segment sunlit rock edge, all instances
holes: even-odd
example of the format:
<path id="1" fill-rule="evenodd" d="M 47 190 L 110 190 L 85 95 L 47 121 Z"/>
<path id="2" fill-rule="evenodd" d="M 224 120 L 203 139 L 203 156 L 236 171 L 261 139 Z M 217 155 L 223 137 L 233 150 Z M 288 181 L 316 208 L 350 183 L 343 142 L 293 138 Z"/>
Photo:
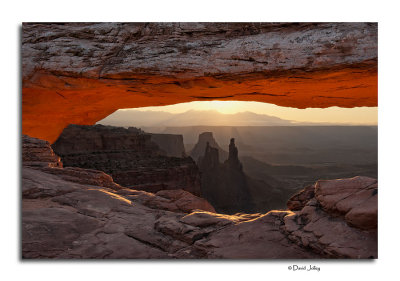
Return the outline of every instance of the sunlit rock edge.
<path id="1" fill-rule="evenodd" d="M 113 182 L 110 176 L 100 171 L 75 168 L 62 168 L 62 164 L 47 142 L 23 135 L 22 161 L 22 258 L 46 258 L 69 259 L 73 258 L 146 259 L 181 258 L 270 259 L 331 258 L 377 258 L 377 180 L 365 177 L 320 181 L 293 196 L 287 204 L 292 210 L 274 210 L 264 214 L 239 214 L 231 215 L 217 214 L 208 202 L 183 190 L 166 190 L 155 194 L 125 188 Z"/>

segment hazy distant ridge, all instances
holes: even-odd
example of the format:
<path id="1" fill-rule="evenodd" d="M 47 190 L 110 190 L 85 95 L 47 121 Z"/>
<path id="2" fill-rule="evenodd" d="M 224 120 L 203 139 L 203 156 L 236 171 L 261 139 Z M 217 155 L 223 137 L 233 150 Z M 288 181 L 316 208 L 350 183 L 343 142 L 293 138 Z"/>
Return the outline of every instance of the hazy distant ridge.
<path id="1" fill-rule="evenodd" d="M 295 122 L 264 114 L 259 114 L 247 111 L 233 114 L 224 114 L 214 110 L 201 111 L 199 110 L 191 110 L 181 113 L 175 114 L 162 111 L 119 110 L 102 120 L 98 122 L 100 124 L 118 126 L 134 126 L 139 127 L 143 126 L 150 127 L 186 126 L 285 126 L 324 125 L 329 125 L 326 123 L 317 123 Z"/>

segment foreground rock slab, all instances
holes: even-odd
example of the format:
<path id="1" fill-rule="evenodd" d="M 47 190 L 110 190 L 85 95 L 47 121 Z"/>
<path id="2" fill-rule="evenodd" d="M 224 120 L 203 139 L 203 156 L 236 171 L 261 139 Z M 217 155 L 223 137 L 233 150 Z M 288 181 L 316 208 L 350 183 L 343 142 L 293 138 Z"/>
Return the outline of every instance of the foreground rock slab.
<path id="1" fill-rule="evenodd" d="M 377 258 L 377 180 L 366 177 L 353 177 L 355 178 L 318 181 L 314 186 L 305 188 L 302 192 L 292 197 L 288 202 L 288 206 L 298 211 L 299 199 L 303 199 L 301 210 L 285 217 L 285 230 L 289 238 L 297 244 L 310 248 L 319 253 L 338 258 Z"/>
<path id="2" fill-rule="evenodd" d="M 293 244 L 279 229 L 283 219 L 272 214 L 240 215 L 228 216 L 200 210 L 202 205 L 212 212 L 212 207 L 204 203 L 204 199 L 199 198 L 199 203 L 189 202 L 165 201 L 167 194 L 160 194 L 164 197 L 152 194 L 148 196 L 153 198 L 134 198 L 133 192 L 115 191 L 105 187 L 86 185 L 64 180 L 58 175 L 45 173 L 36 169 L 23 167 L 23 184 L 24 196 L 22 204 L 22 258 L 278 258 L 315 258 L 320 256 Z M 271 247 L 275 243 L 277 248 L 271 253 Z M 37 180 L 41 184 L 34 184 Z M 189 203 L 194 203 L 191 208 Z M 190 213 L 195 208 L 194 212 Z"/>
<path id="3" fill-rule="evenodd" d="M 377 258 L 376 209 L 373 202 L 377 198 L 376 179 L 361 177 L 332 181 L 319 181 L 314 186 L 315 197 L 310 198 L 299 211 L 271 211 L 265 214 L 241 214 L 227 215 L 215 213 L 212 207 L 203 199 L 182 190 L 165 190 L 155 194 L 125 188 L 109 181 L 91 169 L 85 173 L 85 169 L 73 170 L 45 165 L 37 165 L 29 166 L 29 162 L 25 162 L 22 168 L 22 258 L 33 259 L 43 258 L 52 259 L 162 259 L 168 258 L 197 259 L 259 259 L 342 258 Z M 49 150 L 39 162 L 46 163 L 54 163 L 54 159 L 46 157 L 52 152 L 50 146 L 46 146 Z M 364 216 L 355 216 L 361 209 L 366 211 Z M 370 197 L 364 195 L 369 191 Z M 339 196 L 330 197 L 334 193 Z"/>

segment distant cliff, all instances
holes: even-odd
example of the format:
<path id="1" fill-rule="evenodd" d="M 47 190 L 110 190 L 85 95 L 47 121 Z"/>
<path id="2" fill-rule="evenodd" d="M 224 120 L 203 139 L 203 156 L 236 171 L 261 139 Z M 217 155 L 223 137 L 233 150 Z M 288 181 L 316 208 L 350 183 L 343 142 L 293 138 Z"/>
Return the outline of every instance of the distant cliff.
<path id="1" fill-rule="evenodd" d="M 100 171 L 69 167 L 64 167 L 52 150 L 48 142 L 26 136 L 22 137 L 23 152 L 21 189 L 22 193 L 21 214 L 21 250 L 23 259 L 62 258 L 84 259 L 103 258 L 116 259 L 139 258 L 163 258 L 256 259 L 355 258 L 360 259 L 377 258 L 377 217 L 378 185 L 376 179 L 361 177 L 347 179 L 320 181 L 292 196 L 288 203 L 289 211 L 271 211 L 267 213 L 226 215 L 215 213 L 213 208 L 203 199 L 181 190 L 170 190 L 160 191 L 155 194 L 126 188 L 115 183 L 110 176 Z"/>
<path id="2" fill-rule="evenodd" d="M 82 168 L 100 170 L 112 175 L 115 182 L 127 187 L 153 192 L 166 189 L 183 189 L 200 196 L 200 176 L 197 166 L 190 157 L 171 157 L 152 140 L 153 136 L 133 127 L 126 128 L 99 125 L 91 126 L 69 125 L 62 133 L 52 147 L 61 158 L 64 166 L 80 167 Z M 162 137 L 158 136 L 156 140 L 161 141 Z M 176 137 L 165 137 L 170 140 Z"/>
<path id="3" fill-rule="evenodd" d="M 159 148 L 165 152 L 167 156 L 179 157 L 183 157 L 186 155 L 184 147 L 183 139 L 183 135 L 165 134 L 150 134 L 151 136 L 151 141 L 157 144 Z"/>
<path id="4" fill-rule="evenodd" d="M 204 154 L 207 144 L 208 143 L 210 147 L 216 148 L 218 150 L 219 158 L 221 161 L 225 161 L 228 157 L 228 153 L 221 148 L 216 141 L 213 136 L 213 132 L 204 132 L 199 134 L 198 141 L 191 151 L 190 152 L 190 156 L 196 161 L 198 161 L 200 157 L 202 157 Z"/>

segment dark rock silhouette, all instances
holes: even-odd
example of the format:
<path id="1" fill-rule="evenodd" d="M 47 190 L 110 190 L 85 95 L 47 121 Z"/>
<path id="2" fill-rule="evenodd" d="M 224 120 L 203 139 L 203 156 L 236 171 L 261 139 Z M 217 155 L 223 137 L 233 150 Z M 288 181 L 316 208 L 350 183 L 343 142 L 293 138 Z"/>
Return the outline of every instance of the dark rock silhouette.
<path id="1" fill-rule="evenodd" d="M 152 193 L 125 188 L 113 182 L 110 176 L 98 171 L 75 168 L 63 168 L 54 161 L 52 149 L 46 142 L 24 136 L 23 140 L 24 152 L 22 171 L 21 251 L 23 259 L 34 258 L 82 259 L 97 258 L 121 259 L 134 258 L 166 258 L 251 259 L 352 258 L 362 259 L 377 258 L 377 181 L 371 178 L 359 177 L 347 179 L 318 181 L 313 187 L 315 196 L 296 196 L 295 201 L 304 201 L 298 211 L 271 211 L 266 213 L 225 215 L 212 212 L 213 208 L 203 199 L 181 190 L 169 190 Z M 25 149 L 33 143 L 37 143 L 36 149 Z M 36 153 L 39 146 L 42 153 Z"/>
<path id="2" fill-rule="evenodd" d="M 197 165 L 190 157 L 169 157 L 165 151 L 159 148 L 157 144 L 151 141 L 152 136 L 139 129 L 131 127 L 127 129 L 119 127 L 96 125 L 92 126 L 76 125 L 70 125 L 65 129 L 57 140 L 52 146 L 54 150 L 61 158 L 64 166 L 76 167 L 99 170 L 111 175 L 115 182 L 126 187 L 152 192 L 156 192 L 161 190 L 182 189 L 200 196 L 200 177 Z M 158 137 L 158 141 L 162 141 L 162 138 Z"/>
<path id="3" fill-rule="evenodd" d="M 212 132 L 204 132 L 199 134 L 198 141 L 191 151 L 190 155 L 194 160 L 198 162 L 199 158 L 204 156 L 204 154 L 206 147 L 207 143 L 208 143 L 210 147 L 215 148 L 218 150 L 219 158 L 221 161 L 225 161 L 228 157 L 228 153 L 220 147 L 214 138 Z"/>
<path id="4" fill-rule="evenodd" d="M 232 137 L 230 145 L 229 157 L 222 165 L 219 161 L 219 152 L 218 148 L 212 147 L 207 141 L 204 156 L 199 159 L 199 166 L 201 173 L 201 190 L 203 197 L 207 199 L 214 207 L 219 212 L 230 214 L 240 212 L 254 212 L 254 207 L 253 200 L 248 187 L 246 175 L 242 172 L 242 166 L 238 158 L 238 151 Z"/>
<path id="5" fill-rule="evenodd" d="M 186 155 L 183 142 L 183 136 L 181 135 L 167 134 L 156 134 L 152 133 L 151 136 L 151 141 L 157 144 L 159 148 L 163 151 L 164 151 L 167 156 L 176 157 L 185 157 Z"/>
<path id="6" fill-rule="evenodd" d="M 207 142 L 204 156 L 203 160 L 204 164 L 207 164 L 207 168 L 209 169 L 216 168 L 218 167 L 220 163 L 219 160 L 219 153 L 218 149 L 210 146 L 209 143 L 210 142 Z"/>
<path id="7" fill-rule="evenodd" d="M 228 159 L 226 162 L 231 168 L 242 171 L 242 165 L 239 160 L 238 155 L 238 150 L 236 146 L 235 145 L 235 139 L 233 138 L 231 138 L 229 146 L 229 154 Z"/>
<path id="8" fill-rule="evenodd" d="M 199 141 L 192 152 L 200 147 L 205 143 L 204 148 L 204 155 L 199 157 L 198 164 L 201 174 L 202 196 L 208 200 L 219 212 L 231 213 L 240 212 L 263 212 L 275 209 L 282 209 L 286 208 L 286 201 L 292 194 L 285 188 L 284 183 L 270 176 L 266 180 L 262 180 L 251 177 L 245 172 L 239 157 L 238 149 L 235 143 L 235 139 L 231 138 L 229 146 L 229 153 L 221 149 L 214 139 L 211 133 L 206 132 L 199 135 Z M 221 161 L 221 152 L 226 154 L 225 161 Z M 205 141 L 210 140 L 211 142 Z"/>

